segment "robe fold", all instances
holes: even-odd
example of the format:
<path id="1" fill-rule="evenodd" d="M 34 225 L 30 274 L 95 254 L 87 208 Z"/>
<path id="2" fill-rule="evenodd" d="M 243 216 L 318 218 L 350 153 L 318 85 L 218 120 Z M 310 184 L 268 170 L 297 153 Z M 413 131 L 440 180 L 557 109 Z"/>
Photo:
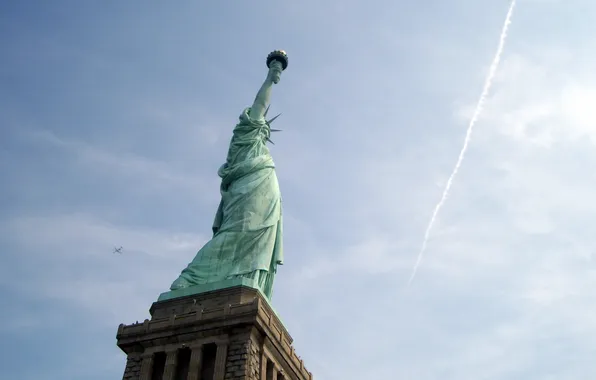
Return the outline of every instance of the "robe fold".
<path id="1" fill-rule="evenodd" d="M 213 225 L 213 238 L 200 249 L 193 260 L 182 272 L 178 279 L 172 285 L 170 289 L 174 290 L 194 285 L 210 283 L 241 276 L 254 279 L 265 295 L 271 297 L 274 276 L 278 265 L 283 264 L 283 239 L 281 194 L 272 157 L 266 144 L 271 132 L 270 127 L 264 120 L 254 120 L 250 118 L 250 108 L 246 108 L 240 116 L 240 121 L 234 129 L 225 164 L 220 167 L 218 174 L 222 180 L 220 188 L 221 199 Z"/>

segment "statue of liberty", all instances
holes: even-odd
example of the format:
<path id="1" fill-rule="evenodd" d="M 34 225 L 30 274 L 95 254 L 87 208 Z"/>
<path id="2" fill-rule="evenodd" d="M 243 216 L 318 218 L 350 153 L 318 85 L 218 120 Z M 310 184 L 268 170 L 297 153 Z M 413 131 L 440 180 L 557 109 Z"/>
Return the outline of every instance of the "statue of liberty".
<path id="1" fill-rule="evenodd" d="M 271 298 L 274 278 L 278 265 L 283 264 L 282 229 L 282 214 L 281 195 L 275 170 L 275 166 L 267 146 L 272 131 L 270 124 L 274 119 L 266 121 L 272 87 L 279 82 L 282 72 L 288 66 L 288 57 L 284 51 L 274 51 L 267 56 L 268 75 L 257 94 L 252 107 L 246 108 L 239 117 L 239 122 L 234 129 L 225 164 L 220 167 L 218 174 L 221 178 L 221 199 L 214 221 L 212 239 L 200 249 L 193 260 L 172 284 L 170 290 L 178 290 L 192 286 L 217 282 L 240 277 L 251 279 L 267 298 Z"/>

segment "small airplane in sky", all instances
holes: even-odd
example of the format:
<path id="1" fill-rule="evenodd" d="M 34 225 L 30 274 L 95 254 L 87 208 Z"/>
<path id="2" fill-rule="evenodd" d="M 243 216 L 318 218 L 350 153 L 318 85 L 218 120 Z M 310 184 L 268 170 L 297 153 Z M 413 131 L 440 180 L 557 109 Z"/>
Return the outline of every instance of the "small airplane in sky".
<path id="1" fill-rule="evenodd" d="M 117 253 L 122 254 L 122 251 L 123 247 L 121 246 L 118 248 L 114 248 L 114 249 L 113 253 Z"/>

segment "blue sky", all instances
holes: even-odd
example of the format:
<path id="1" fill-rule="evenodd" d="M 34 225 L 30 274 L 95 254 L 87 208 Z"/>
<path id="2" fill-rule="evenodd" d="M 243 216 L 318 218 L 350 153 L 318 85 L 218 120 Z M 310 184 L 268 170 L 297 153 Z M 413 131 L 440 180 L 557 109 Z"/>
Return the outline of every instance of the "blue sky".
<path id="1" fill-rule="evenodd" d="M 272 113 L 282 112 L 272 148 L 284 197 L 285 263 L 277 276 L 273 302 L 295 340 L 295 347 L 317 379 L 579 380 L 595 378 L 596 330 L 595 202 L 596 87 L 593 25 L 596 3 L 586 0 L 518 0 L 500 68 L 450 196 L 437 221 L 424 259 L 411 289 L 405 287 L 430 216 L 454 164 L 496 46 L 508 1 L 451 0 L 407 2 L 285 1 L 235 2 L 25 1 L 0 3 L 0 181 L 0 349 L 0 377 L 10 379 L 104 379 L 121 377 L 126 359 L 114 344 L 117 325 L 147 318 L 149 305 L 166 289 L 206 240 L 219 199 L 217 169 L 224 159 L 231 132 L 242 109 L 251 103 L 266 74 L 264 59 L 272 49 L 286 49 L 291 61 L 273 95 Z M 123 255 L 113 255 L 113 246 L 124 246 Z"/>

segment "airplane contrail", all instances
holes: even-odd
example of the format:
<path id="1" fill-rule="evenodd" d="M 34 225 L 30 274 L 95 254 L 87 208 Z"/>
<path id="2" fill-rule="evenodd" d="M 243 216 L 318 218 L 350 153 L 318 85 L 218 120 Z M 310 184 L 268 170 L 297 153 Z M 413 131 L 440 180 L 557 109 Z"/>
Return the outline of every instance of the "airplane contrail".
<path id="1" fill-rule="evenodd" d="M 440 200 L 435 207 L 428 225 L 425 232 L 422 246 L 408 282 L 408 287 L 410 286 L 416 274 L 427 246 L 431 231 L 439 212 L 446 200 L 454 179 L 458 172 L 465 156 L 470 140 L 473 129 L 482 110 L 493 80 L 499 65 L 504 47 L 516 0 L 512 0 L 502 29 L 497 50 L 485 81 L 483 89 L 468 127 L 466 133 L 463 145 L 453 171 L 448 179 Z"/>

